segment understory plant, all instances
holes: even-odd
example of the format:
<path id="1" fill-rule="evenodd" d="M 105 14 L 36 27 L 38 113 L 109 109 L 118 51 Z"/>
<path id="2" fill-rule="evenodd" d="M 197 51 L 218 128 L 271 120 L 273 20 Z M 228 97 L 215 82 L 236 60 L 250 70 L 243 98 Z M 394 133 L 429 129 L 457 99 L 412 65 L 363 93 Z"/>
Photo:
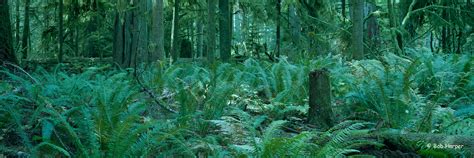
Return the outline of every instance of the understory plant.
<path id="1" fill-rule="evenodd" d="M 276 63 L 248 59 L 242 63 L 219 63 L 211 65 L 185 63 L 170 65 L 160 62 L 134 69 L 106 69 L 102 67 L 90 67 L 79 73 L 66 72 L 61 65 L 52 70 L 38 69 L 32 72 L 2 70 L 1 73 L 8 78 L 0 82 L 0 152 L 7 156 L 122 157 L 154 156 L 163 157 L 178 156 L 187 157 L 199 156 L 232 157 L 240 156 L 259 157 L 294 157 L 298 156 L 331 157 L 342 157 L 350 155 L 367 154 L 367 149 L 388 149 L 373 133 L 382 129 L 389 129 L 438 134 L 474 136 L 472 125 L 474 117 L 473 109 L 474 79 L 472 75 L 473 58 L 454 55 L 438 55 L 422 52 L 403 57 L 388 53 L 377 60 L 345 61 L 340 55 L 328 55 L 315 60 L 306 60 L 291 62 L 283 58 Z M 308 73 L 316 69 L 327 69 L 330 74 L 336 125 L 326 132 L 306 124 L 308 107 Z M 410 151 L 423 154 L 436 152 L 415 146 Z"/>

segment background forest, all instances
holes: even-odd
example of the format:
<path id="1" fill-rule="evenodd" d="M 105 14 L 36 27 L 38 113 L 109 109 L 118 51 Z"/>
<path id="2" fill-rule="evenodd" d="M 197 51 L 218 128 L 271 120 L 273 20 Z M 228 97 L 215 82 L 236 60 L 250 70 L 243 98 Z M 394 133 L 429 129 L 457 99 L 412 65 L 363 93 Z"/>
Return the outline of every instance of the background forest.
<path id="1" fill-rule="evenodd" d="M 469 0 L 116 0 L 0 0 L 0 157 L 474 157 L 474 57 L 474 4 Z"/>

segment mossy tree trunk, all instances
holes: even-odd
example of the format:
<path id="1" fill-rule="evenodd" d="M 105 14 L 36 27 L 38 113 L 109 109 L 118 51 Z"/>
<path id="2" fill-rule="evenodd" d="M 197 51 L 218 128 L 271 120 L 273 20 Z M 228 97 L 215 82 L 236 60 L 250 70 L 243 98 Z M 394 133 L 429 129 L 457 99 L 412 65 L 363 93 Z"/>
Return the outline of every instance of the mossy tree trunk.
<path id="1" fill-rule="evenodd" d="M 15 13 L 16 17 L 15 26 L 15 41 L 14 45 L 16 46 L 19 45 L 20 41 L 20 0 L 16 0 Z"/>
<path id="2" fill-rule="evenodd" d="M 220 50 L 220 58 L 225 62 L 229 61 L 229 60 L 231 56 L 231 49 L 230 51 L 231 43 L 231 34 L 230 17 L 229 0 L 219 0 L 219 15 L 220 13 L 219 22 L 219 31 L 220 35 L 219 38 L 220 44 L 219 42 Z"/>
<path id="3" fill-rule="evenodd" d="M 208 0 L 208 17 L 207 24 L 208 22 L 207 28 L 207 45 L 208 43 L 207 52 L 207 57 L 209 61 L 209 62 L 213 62 L 215 58 L 216 37 L 216 24 L 215 20 L 216 8 L 216 0 Z"/>
<path id="4" fill-rule="evenodd" d="M 59 48 L 58 57 L 58 61 L 60 64 L 63 60 L 63 46 L 64 42 L 63 29 L 63 19 L 64 9 L 63 0 L 59 0 L 59 4 L 58 19 L 59 19 L 58 28 L 59 34 L 58 32 Z"/>
<path id="5" fill-rule="evenodd" d="M 314 70 L 309 73 L 309 106 L 308 119 L 309 123 L 316 125 L 322 129 L 327 129 L 333 126 L 334 121 L 333 120 L 333 114 L 331 106 L 331 91 L 329 73 L 326 69 L 320 69 L 318 70 Z"/>
<path id="6" fill-rule="evenodd" d="M 352 19 L 353 24 L 352 29 L 352 58 L 358 60 L 362 59 L 364 56 L 364 43 L 363 39 L 364 35 L 364 25 L 363 27 L 364 21 L 364 16 L 363 18 L 364 10 L 364 0 L 353 0 L 351 5 Z"/>
<path id="7" fill-rule="evenodd" d="M 79 25 L 80 13 L 80 9 L 79 0 L 73 0 L 72 4 L 73 6 L 73 13 L 72 20 L 74 24 L 74 35 L 73 44 L 74 56 L 79 56 L 79 42 L 80 34 Z"/>
<path id="8" fill-rule="evenodd" d="M 15 64 L 17 64 L 16 56 L 15 55 L 12 44 L 12 36 L 10 18 L 10 14 L 9 9 L 8 0 L 0 0 L 0 22 L 1 20 L 0 27 L 0 59 L 3 65 L 3 62 L 9 62 Z"/>
<path id="9" fill-rule="evenodd" d="M 134 3 L 128 4 L 123 0 L 118 2 L 118 6 L 115 17 L 114 24 L 114 44 L 113 52 L 114 62 L 118 64 L 119 66 L 127 68 L 128 67 L 132 67 L 136 65 L 137 55 L 139 44 L 140 36 L 138 30 L 138 24 L 139 18 L 137 18 L 137 1 L 131 1 Z M 135 8 L 131 10 L 126 10 L 127 7 Z"/>
<path id="10" fill-rule="evenodd" d="M 180 11 L 179 0 L 174 0 L 173 13 L 172 27 L 171 42 L 171 43 L 170 57 L 174 63 L 177 59 L 178 59 L 179 55 L 180 38 L 179 33 L 180 27 L 179 23 L 180 19 Z"/>
<path id="11" fill-rule="evenodd" d="M 165 59 L 164 44 L 164 27 L 163 20 L 164 22 L 163 15 L 164 9 L 163 4 L 163 0 L 154 0 L 153 3 L 153 14 L 152 19 L 153 25 L 152 30 L 153 28 L 152 35 L 153 34 L 151 42 L 152 41 L 153 41 L 152 46 L 153 49 L 151 53 L 151 59 L 152 61 Z"/>
<path id="12" fill-rule="evenodd" d="M 341 0 L 341 13 L 344 20 L 346 19 L 346 0 Z"/>
<path id="13" fill-rule="evenodd" d="M 30 0 L 26 0 L 25 3 L 24 19 L 24 23 L 22 41 L 22 45 L 21 49 L 22 55 L 22 59 L 27 59 L 28 55 L 28 41 L 30 33 L 30 12 L 29 14 L 30 6 Z"/>
<path id="14" fill-rule="evenodd" d="M 281 0 L 277 0 L 276 8 L 277 12 L 276 19 L 276 51 L 275 49 L 276 53 L 275 54 L 278 59 L 280 56 L 281 39 L 280 36 L 281 20 L 280 22 L 281 10 Z"/>

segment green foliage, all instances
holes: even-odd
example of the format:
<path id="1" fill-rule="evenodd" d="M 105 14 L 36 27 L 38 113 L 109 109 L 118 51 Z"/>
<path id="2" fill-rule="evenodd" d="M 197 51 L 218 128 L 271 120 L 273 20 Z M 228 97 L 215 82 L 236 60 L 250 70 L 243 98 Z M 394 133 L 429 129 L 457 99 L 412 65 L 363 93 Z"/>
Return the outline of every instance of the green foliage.
<path id="1" fill-rule="evenodd" d="M 164 63 L 158 63 L 144 68 L 111 71 L 93 67 L 76 74 L 62 71 L 60 66 L 50 72 L 40 68 L 30 74 L 1 71 L 8 79 L 0 82 L 0 123 L 2 143 L 0 151 L 12 157 L 20 152 L 28 155 L 49 156 L 69 156 L 90 157 L 157 156 L 161 157 L 178 156 L 188 157 L 196 156 L 234 157 L 247 156 L 270 157 L 296 157 L 300 156 L 331 157 L 341 157 L 357 154 L 365 154 L 366 148 L 381 149 L 385 146 L 370 133 L 379 128 L 394 128 L 417 132 L 439 133 L 472 136 L 472 94 L 473 89 L 472 60 L 462 56 L 446 56 L 421 53 L 410 58 L 387 54 L 378 60 L 344 61 L 341 56 L 326 56 L 316 60 L 293 63 L 283 59 L 273 64 L 252 59 L 236 64 L 222 63 L 210 66 L 201 66 L 194 64 L 181 64 L 168 66 Z M 325 68 L 330 71 L 334 102 L 333 107 L 338 115 L 336 120 L 355 120 L 341 122 L 327 131 L 316 131 L 306 126 L 304 122 L 307 111 L 307 75 L 310 70 Z M 168 114 L 157 102 L 178 112 Z M 419 149 L 419 154 L 436 155 L 433 151 Z M 144 88 L 138 84 L 137 80 L 143 81 Z M 156 95 L 149 97 L 148 90 Z M 440 154 L 450 154 L 441 150 Z"/>

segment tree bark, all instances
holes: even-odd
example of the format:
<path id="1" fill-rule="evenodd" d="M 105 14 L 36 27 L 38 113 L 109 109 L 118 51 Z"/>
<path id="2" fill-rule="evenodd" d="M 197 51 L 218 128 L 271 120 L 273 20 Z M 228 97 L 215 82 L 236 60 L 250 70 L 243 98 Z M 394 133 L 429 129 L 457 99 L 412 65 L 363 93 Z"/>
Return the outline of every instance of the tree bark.
<path id="1" fill-rule="evenodd" d="M 137 43 L 137 47 L 135 64 L 138 65 L 144 62 L 151 61 L 150 59 L 150 55 L 148 47 L 149 41 L 149 37 L 147 20 L 150 19 L 147 17 L 150 17 L 148 13 L 149 9 L 147 1 L 143 0 L 138 0 L 134 2 L 136 2 L 137 7 L 135 10 L 137 16 L 136 21 L 136 34 L 139 38 L 136 38 Z"/>
<path id="2" fill-rule="evenodd" d="M 15 46 L 18 46 L 20 43 L 20 0 L 16 0 L 16 21 L 15 32 L 16 30 L 15 39 Z"/>
<path id="3" fill-rule="evenodd" d="M 0 27 L 0 60 L 2 63 L 7 62 L 14 64 L 17 64 L 17 60 L 13 49 L 12 42 L 12 36 L 10 18 L 10 14 L 9 9 L 8 0 L 0 0 L 0 22 L 1 20 Z"/>
<path id="4" fill-rule="evenodd" d="M 376 11 L 377 11 L 377 7 L 375 1 L 369 1 L 371 2 L 366 2 L 366 7 L 367 11 L 364 16 L 368 16 L 369 17 L 365 18 L 366 23 L 367 35 L 368 38 L 366 39 L 370 40 L 371 43 L 370 44 L 371 47 L 378 47 L 380 42 L 379 40 L 380 38 L 379 26 L 377 18 L 377 16 L 371 15 L 370 14 Z"/>
<path id="5" fill-rule="evenodd" d="M 231 53 L 232 51 L 232 40 L 234 36 L 233 35 L 234 31 L 233 26 L 234 28 L 234 13 L 233 15 L 234 0 L 229 0 L 229 19 L 228 17 L 229 21 L 228 19 L 230 34 L 229 32 L 230 43 L 230 47 L 229 49 Z"/>
<path id="6" fill-rule="evenodd" d="M 196 22 L 197 26 L 197 39 L 196 50 L 197 48 L 196 53 L 196 57 L 198 58 L 202 58 L 203 56 L 203 47 L 204 43 L 203 36 L 204 31 L 203 28 L 203 23 L 201 22 L 202 18 L 201 20 L 197 20 Z M 202 15 L 201 12 L 200 14 Z"/>
<path id="7" fill-rule="evenodd" d="M 277 12 L 276 19 L 276 51 L 275 55 L 276 53 L 276 58 L 279 58 L 280 56 L 280 52 L 281 42 L 280 33 L 281 23 L 280 19 L 281 15 L 281 0 L 277 0 L 276 8 Z"/>
<path id="8" fill-rule="evenodd" d="M 113 56 L 114 62 L 122 66 L 123 61 L 124 57 L 124 33 L 122 20 L 119 11 L 116 11 L 115 15 L 114 24 L 114 32 L 113 37 L 114 41 L 113 46 Z"/>
<path id="9" fill-rule="evenodd" d="M 140 41 L 139 37 L 140 37 L 138 29 L 140 28 L 139 25 L 139 15 L 137 15 L 138 6 L 138 3 L 136 3 L 140 0 L 133 0 L 132 8 L 136 8 L 131 11 L 130 12 L 130 18 L 129 22 L 130 26 L 129 25 L 130 39 L 130 51 L 128 52 L 129 54 L 129 63 L 128 67 L 136 67 L 137 61 L 138 52 L 140 44 L 139 39 Z"/>
<path id="10" fill-rule="evenodd" d="M 219 11 L 220 15 L 219 22 L 219 29 L 220 37 L 219 35 L 220 47 L 220 55 L 221 60 L 225 62 L 229 61 L 231 54 L 230 50 L 231 44 L 231 39 L 230 34 L 231 36 L 230 21 L 229 23 L 230 17 L 229 0 L 219 0 Z"/>
<path id="11" fill-rule="evenodd" d="M 79 0 L 73 0 L 73 20 L 75 24 L 74 27 L 74 40 L 73 46 L 74 52 L 74 56 L 79 56 L 79 25 L 77 24 L 79 21 L 80 8 L 79 4 Z"/>
<path id="12" fill-rule="evenodd" d="M 351 7 L 353 27 L 352 28 L 352 58 L 358 60 L 362 59 L 364 56 L 364 40 L 363 42 L 364 29 L 363 25 L 364 21 L 363 17 L 364 5 L 364 0 L 353 0 L 352 3 Z"/>
<path id="13" fill-rule="evenodd" d="M 389 20 L 389 24 L 390 28 L 391 28 L 395 27 L 394 14 L 393 5 L 392 0 L 387 0 L 388 16 Z"/>
<path id="14" fill-rule="evenodd" d="M 30 33 L 30 16 L 29 12 L 30 8 L 30 0 L 27 0 L 25 1 L 24 20 L 23 34 L 22 39 L 22 45 L 21 49 L 22 55 L 22 59 L 27 59 L 28 53 L 28 41 Z"/>
<path id="15" fill-rule="evenodd" d="M 179 49 L 178 47 L 180 46 L 179 31 L 180 27 L 179 22 L 179 14 L 180 10 L 179 5 L 179 0 L 174 0 L 173 15 L 172 27 L 171 42 L 170 58 L 172 59 L 172 62 L 174 62 L 178 59 L 179 55 Z"/>
<path id="16" fill-rule="evenodd" d="M 346 19 L 346 0 L 341 0 L 341 13 L 344 20 Z"/>
<path id="17" fill-rule="evenodd" d="M 208 17 L 207 40 L 208 46 L 207 53 L 207 57 L 209 61 L 209 62 L 213 62 L 215 58 L 216 37 L 216 23 L 215 19 L 216 5 L 216 0 L 208 0 Z"/>
<path id="18" fill-rule="evenodd" d="M 132 31 L 133 17 L 133 13 L 129 11 L 126 11 L 124 16 L 123 33 L 123 46 L 124 44 L 123 59 L 121 65 L 124 67 L 129 67 L 131 66 L 132 48 L 133 35 L 131 29 Z"/>
<path id="19" fill-rule="evenodd" d="M 59 0 L 59 8 L 58 15 L 59 21 L 58 25 L 59 31 L 58 36 L 59 44 L 58 57 L 58 61 L 60 64 L 63 60 L 63 45 L 64 41 L 63 32 L 63 8 L 64 10 L 63 0 Z"/>
<path id="20" fill-rule="evenodd" d="M 151 60 L 155 61 L 158 60 L 164 60 L 165 58 L 164 45 L 164 34 L 163 13 L 164 9 L 163 4 L 163 0 L 154 0 L 153 7 L 153 34 L 152 38 L 153 44 L 153 50 L 151 56 Z"/>
<path id="21" fill-rule="evenodd" d="M 322 129 L 327 129 L 333 126 L 333 114 L 331 106 L 331 91 L 329 73 L 327 70 L 323 69 L 321 70 L 317 70 L 309 72 L 309 106 L 308 119 L 309 123 L 314 124 L 318 126 Z"/>

